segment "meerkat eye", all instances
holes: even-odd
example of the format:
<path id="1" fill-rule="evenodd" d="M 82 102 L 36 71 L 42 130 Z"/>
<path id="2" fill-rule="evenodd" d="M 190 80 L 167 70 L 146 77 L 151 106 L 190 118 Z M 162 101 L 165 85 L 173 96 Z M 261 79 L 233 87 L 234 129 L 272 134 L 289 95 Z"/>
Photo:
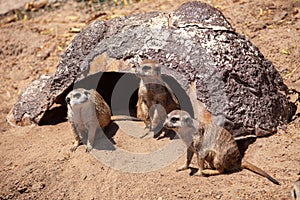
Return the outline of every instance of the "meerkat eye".
<path id="1" fill-rule="evenodd" d="M 151 70 L 151 67 L 147 65 L 144 65 L 146 66 L 142 66 L 144 67 L 142 68 L 144 72 L 147 72 Z"/>
<path id="2" fill-rule="evenodd" d="M 170 121 L 173 123 L 175 123 L 179 121 L 180 119 L 177 117 L 172 117 Z"/>
<path id="3" fill-rule="evenodd" d="M 80 93 L 76 93 L 72 96 L 74 96 L 74 98 L 80 98 L 81 96 L 81 94 Z"/>

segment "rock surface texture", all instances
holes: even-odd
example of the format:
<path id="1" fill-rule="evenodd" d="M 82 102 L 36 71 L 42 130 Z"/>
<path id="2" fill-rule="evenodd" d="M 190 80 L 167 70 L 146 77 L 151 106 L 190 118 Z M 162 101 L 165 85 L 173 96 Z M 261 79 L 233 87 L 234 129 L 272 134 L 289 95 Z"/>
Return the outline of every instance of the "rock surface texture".
<path id="1" fill-rule="evenodd" d="M 152 12 L 117 18 L 107 21 L 96 21 L 91 24 L 76 37 L 62 56 L 54 75 L 42 78 L 32 83 L 23 91 L 8 117 L 8 122 L 19 125 L 23 125 L 33 122 L 39 124 L 45 113 L 55 103 L 62 103 L 67 92 L 73 87 L 74 83 L 98 72 L 107 72 L 112 71 L 129 73 L 133 71 L 131 62 L 138 56 L 142 59 L 155 59 L 166 67 L 161 72 L 176 79 L 185 91 L 195 82 L 197 99 L 205 104 L 209 111 L 215 115 L 224 116 L 225 127 L 234 135 L 255 134 L 259 136 L 269 135 L 287 122 L 290 115 L 290 105 L 285 94 L 287 89 L 278 72 L 274 67 L 247 38 L 235 32 L 222 13 L 207 4 L 199 2 L 190 2 L 184 4 L 172 13 Z"/>

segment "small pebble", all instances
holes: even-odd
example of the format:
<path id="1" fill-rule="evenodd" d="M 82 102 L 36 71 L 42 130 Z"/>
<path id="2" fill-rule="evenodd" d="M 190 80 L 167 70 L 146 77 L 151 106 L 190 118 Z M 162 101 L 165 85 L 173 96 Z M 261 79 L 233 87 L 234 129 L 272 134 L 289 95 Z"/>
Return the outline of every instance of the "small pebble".
<path id="1" fill-rule="evenodd" d="M 5 166 L 9 166 L 13 164 L 12 163 L 11 161 L 5 161 L 4 164 Z"/>

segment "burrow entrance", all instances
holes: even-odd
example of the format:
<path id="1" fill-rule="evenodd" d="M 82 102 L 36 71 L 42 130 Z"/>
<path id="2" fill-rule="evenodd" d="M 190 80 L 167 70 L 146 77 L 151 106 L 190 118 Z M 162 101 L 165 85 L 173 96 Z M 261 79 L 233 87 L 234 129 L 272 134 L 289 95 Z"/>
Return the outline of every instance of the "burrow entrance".
<path id="1" fill-rule="evenodd" d="M 113 115 L 128 115 L 136 117 L 136 106 L 138 98 L 138 91 L 140 79 L 136 75 L 132 73 L 114 72 L 99 72 L 89 76 L 82 80 L 77 82 L 66 90 L 62 95 L 55 100 L 55 105 L 45 113 L 39 125 L 54 125 L 63 122 L 67 120 L 67 106 L 64 100 L 67 94 L 72 90 L 76 88 L 95 89 L 98 91 L 111 108 Z M 190 116 L 194 116 L 193 108 L 189 97 L 185 91 L 177 81 L 173 77 L 166 75 L 162 75 L 163 80 L 168 84 L 175 94 L 179 101 L 181 109 L 187 111 L 192 115 Z"/>

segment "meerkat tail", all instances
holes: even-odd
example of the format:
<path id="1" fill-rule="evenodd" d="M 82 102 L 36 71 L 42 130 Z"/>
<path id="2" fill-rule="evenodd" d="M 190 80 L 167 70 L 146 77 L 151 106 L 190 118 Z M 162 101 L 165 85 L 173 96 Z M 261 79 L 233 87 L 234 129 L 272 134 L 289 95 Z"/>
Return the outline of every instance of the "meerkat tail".
<path id="1" fill-rule="evenodd" d="M 124 120 L 125 122 L 125 120 L 134 121 L 141 121 L 141 119 L 135 117 L 124 115 L 114 115 L 116 116 L 111 116 L 111 120 L 116 121 L 120 121 Z"/>
<path id="2" fill-rule="evenodd" d="M 265 171 L 254 165 L 245 160 L 242 160 L 242 168 L 247 169 L 264 177 L 268 179 L 272 182 L 277 185 L 280 185 L 280 183 L 275 179 L 265 172 Z"/>

